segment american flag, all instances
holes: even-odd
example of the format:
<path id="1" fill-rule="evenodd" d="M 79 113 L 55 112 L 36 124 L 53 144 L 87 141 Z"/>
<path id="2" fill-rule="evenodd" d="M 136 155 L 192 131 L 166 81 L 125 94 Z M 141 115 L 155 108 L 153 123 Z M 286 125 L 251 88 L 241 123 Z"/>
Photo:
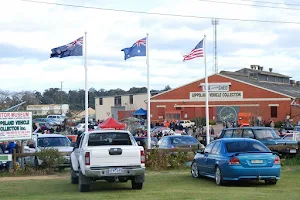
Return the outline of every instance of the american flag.
<path id="1" fill-rule="evenodd" d="M 199 57 L 204 57 L 203 52 L 203 40 L 201 40 L 192 51 L 188 54 L 183 56 L 184 58 L 183 62 L 184 61 L 189 60 Z"/>

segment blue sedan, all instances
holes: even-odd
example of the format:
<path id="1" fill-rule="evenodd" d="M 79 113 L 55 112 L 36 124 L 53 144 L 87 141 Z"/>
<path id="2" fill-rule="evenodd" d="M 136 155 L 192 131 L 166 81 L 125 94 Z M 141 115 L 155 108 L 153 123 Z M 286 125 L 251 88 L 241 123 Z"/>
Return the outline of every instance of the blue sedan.
<path id="1" fill-rule="evenodd" d="M 281 168 L 279 156 L 269 150 L 264 144 L 257 140 L 242 138 L 233 138 L 229 139 L 220 139 L 212 142 L 202 151 L 198 150 L 191 165 L 191 173 L 194 178 L 198 178 L 200 175 L 214 178 L 217 185 L 223 185 L 225 181 L 252 180 L 264 180 L 266 184 L 275 185 L 280 178 L 280 172 Z"/>

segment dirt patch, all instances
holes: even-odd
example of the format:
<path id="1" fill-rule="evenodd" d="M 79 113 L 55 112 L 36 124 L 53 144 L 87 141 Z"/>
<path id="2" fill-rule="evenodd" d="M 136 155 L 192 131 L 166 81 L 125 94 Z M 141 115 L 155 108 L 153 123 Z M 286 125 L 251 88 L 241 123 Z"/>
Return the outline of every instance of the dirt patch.
<path id="1" fill-rule="evenodd" d="M 61 179 L 65 179 L 69 176 L 65 175 L 49 175 L 47 176 L 28 176 L 12 177 L 2 177 L 0 178 L 0 182 L 11 181 L 29 180 L 44 180 Z"/>

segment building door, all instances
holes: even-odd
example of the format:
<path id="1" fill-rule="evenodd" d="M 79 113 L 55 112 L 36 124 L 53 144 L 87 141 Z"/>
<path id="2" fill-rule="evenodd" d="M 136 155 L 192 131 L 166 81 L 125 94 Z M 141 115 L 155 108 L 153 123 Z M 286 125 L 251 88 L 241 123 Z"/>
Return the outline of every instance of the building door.
<path id="1" fill-rule="evenodd" d="M 165 108 L 163 107 L 159 107 L 157 108 L 158 110 L 158 118 L 159 120 L 163 120 L 165 115 Z"/>

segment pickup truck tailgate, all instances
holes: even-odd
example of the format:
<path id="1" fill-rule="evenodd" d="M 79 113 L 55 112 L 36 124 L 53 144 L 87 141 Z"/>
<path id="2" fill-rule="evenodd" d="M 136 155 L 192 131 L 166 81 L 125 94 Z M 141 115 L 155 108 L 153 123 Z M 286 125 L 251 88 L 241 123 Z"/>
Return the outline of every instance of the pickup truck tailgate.
<path id="1" fill-rule="evenodd" d="M 101 146 L 93 147 L 86 149 L 86 152 L 90 152 L 90 165 L 91 167 L 112 166 L 132 166 L 141 165 L 141 153 L 142 147 L 138 146 L 132 146 L 120 145 L 116 146 L 110 145 L 108 146 Z"/>

